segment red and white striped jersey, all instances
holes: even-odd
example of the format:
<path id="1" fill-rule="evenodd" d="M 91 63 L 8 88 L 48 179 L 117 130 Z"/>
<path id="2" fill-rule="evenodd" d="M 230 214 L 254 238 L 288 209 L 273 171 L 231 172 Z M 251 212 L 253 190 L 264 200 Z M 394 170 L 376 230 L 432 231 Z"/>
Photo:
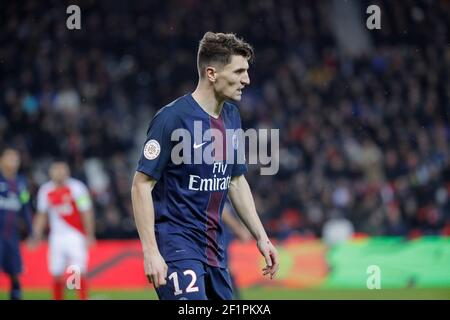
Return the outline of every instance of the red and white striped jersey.
<path id="1" fill-rule="evenodd" d="M 85 235 L 82 217 L 83 212 L 90 210 L 92 207 L 92 202 L 87 188 L 84 183 L 76 179 L 69 178 L 63 186 L 57 186 L 54 182 L 50 181 L 41 186 L 38 193 L 37 206 L 38 212 L 49 215 L 50 233 L 50 237 L 67 235 L 74 232 L 80 234 Z"/>

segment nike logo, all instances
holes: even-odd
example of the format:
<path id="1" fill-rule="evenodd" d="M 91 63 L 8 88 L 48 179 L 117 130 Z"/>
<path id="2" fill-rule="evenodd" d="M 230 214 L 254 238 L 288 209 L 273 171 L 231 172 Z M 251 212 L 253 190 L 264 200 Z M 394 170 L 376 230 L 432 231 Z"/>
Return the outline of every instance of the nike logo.
<path id="1" fill-rule="evenodd" d="M 197 144 L 194 142 L 193 148 L 196 149 L 207 143 L 208 142 L 204 142 L 200 144 Z"/>

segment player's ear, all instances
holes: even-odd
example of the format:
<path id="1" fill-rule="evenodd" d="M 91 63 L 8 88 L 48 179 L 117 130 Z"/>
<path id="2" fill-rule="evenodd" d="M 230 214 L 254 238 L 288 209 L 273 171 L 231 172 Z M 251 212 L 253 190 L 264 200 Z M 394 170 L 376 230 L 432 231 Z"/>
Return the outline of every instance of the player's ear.
<path id="1" fill-rule="evenodd" d="M 214 83 L 216 80 L 217 75 L 216 68 L 215 68 L 211 66 L 207 66 L 205 70 L 206 76 L 208 80 Z"/>

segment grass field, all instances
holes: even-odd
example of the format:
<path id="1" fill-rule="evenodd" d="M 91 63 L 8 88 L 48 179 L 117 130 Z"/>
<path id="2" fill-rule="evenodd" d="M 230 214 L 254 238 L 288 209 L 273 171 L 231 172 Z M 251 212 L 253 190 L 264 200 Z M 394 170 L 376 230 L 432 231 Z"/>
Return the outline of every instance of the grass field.
<path id="1" fill-rule="evenodd" d="M 445 300 L 450 300 L 450 288 L 446 289 L 420 289 L 416 288 L 406 289 L 355 290 L 349 289 L 344 290 L 328 289 L 302 290 L 275 289 L 273 288 L 250 288 L 242 291 L 242 299 L 249 300 L 274 300 L 278 299 L 303 300 L 376 300 L 380 299 L 395 300 L 404 300 L 415 299 L 422 300 L 426 299 Z M 152 288 L 144 290 L 93 290 L 89 297 L 94 300 L 137 300 L 156 299 L 156 295 Z M 51 299 L 51 295 L 50 291 L 35 291 L 29 290 L 24 292 L 24 299 L 39 300 L 44 300 Z M 67 292 L 67 299 L 73 299 L 77 297 L 72 290 L 71 292 Z M 0 300 L 7 299 L 7 293 L 4 291 L 0 291 Z"/>

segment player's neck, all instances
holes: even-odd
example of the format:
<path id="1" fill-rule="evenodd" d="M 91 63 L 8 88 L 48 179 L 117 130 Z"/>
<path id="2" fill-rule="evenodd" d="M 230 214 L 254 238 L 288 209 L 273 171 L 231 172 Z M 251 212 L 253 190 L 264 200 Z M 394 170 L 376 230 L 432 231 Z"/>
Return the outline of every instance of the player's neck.
<path id="1" fill-rule="evenodd" d="M 8 180 L 12 180 L 15 179 L 17 174 L 13 171 L 9 171 L 4 169 L 0 169 L 0 172 L 2 176 Z"/>
<path id="2" fill-rule="evenodd" d="M 59 188 L 60 187 L 66 186 L 65 185 L 65 181 L 53 181 L 54 185 Z"/>
<path id="3" fill-rule="evenodd" d="M 192 96 L 203 110 L 211 116 L 216 119 L 220 116 L 224 101 L 219 99 L 215 94 L 213 90 L 206 88 L 199 83 L 199 84 L 195 90 L 192 94 Z"/>

